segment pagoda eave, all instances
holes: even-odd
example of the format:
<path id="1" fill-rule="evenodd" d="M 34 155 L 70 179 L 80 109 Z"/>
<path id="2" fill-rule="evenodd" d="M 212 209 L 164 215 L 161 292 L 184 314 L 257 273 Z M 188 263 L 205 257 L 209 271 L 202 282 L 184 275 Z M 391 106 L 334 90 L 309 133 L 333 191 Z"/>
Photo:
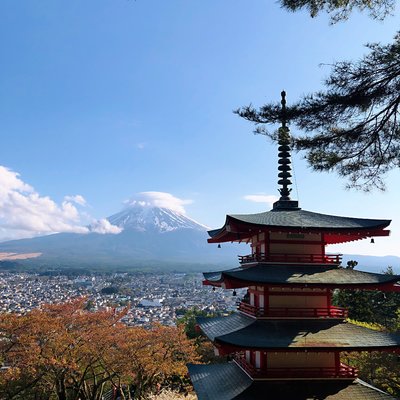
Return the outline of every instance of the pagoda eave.
<path id="1" fill-rule="evenodd" d="M 313 379 L 307 380 L 292 380 L 289 385 L 285 380 L 276 381 L 272 380 L 254 380 L 241 368 L 234 362 L 223 364 L 196 365 L 192 364 L 188 365 L 189 373 L 199 399 L 227 400 L 236 399 L 245 400 L 264 399 L 267 393 L 269 398 L 282 400 L 305 399 L 321 399 L 338 400 L 357 399 L 380 400 L 394 400 L 395 398 L 367 384 L 359 379 L 348 380 L 344 379 L 317 380 Z"/>
<path id="2" fill-rule="evenodd" d="M 230 346 L 235 350 L 248 348 L 273 351 L 277 350 L 296 351 L 312 350 L 317 351 L 327 350 L 336 351 L 351 351 L 374 350 L 395 351 L 400 348 L 400 335 L 385 332 L 375 331 L 347 322 L 324 318 L 283 320 L 278 318 L 261 320 L 241 314 L 233 314 L 226 317 L 204 318 L 198 318 L 197 322 L 201 330 L 210 340 L 219 345 Z"/>
<path id="3" fill-rule="evenodd" d="M 207 239 L 208 243 L 242 242 L 248 242 L 253 235 L 260 233 L 271 233 L 276 232 L 280 233 L 301 234 L 308 234 L 323 233 L 325 242 L 327 244 L 336 244 L 354 241 L 374 237 L 385 237 L 390 235 L 390 230 L 380 229 L 371 229 L 349 228 L 342 229 L 326 228 L 284 227 L 275 227 L 260 225 L 253 225 L 235 226 L 229 225 L 229 230 L 224 227 L 212 237 Z"/>
<path id="4" fill-rule="evenodd" d="M 344 289 L 377 290 L 384 292 L 395 292 L 400 293 L 400 285 L 394 284 L 321 284 L 269 284 L 252 281 L 245 281 L 228 278 L 220 282 L 213 282 L 206 280 L 202 281 L 203 285 L 216 287 L 226 289 L 238 289 L 253 286 L 268 286 L 268 288 L 281 288 L 302 289 L 306 288 L 321 289 Z"/>
<path id="5" fill-rule="evenodd" d="M 216 339 L 213 343 L 218 350 L 218 354 L 221 356 L 227 356 L 245 350 L 243 349 L 255 351 L 279 353 L 296 353 L 303 352 L 301 353 L 314 352 L 322 353 L 343 352 L 349 352 L 380 351 L 391 353 L 400 354 L 400 349 L 399 345 L 378 347 L 380 346 L 373 347 L 369 346 L 355 347 L 343 347 L 333 346 L 329 347 L 324 344 L 320 346 L 310 346 L 286 348 L 287 347 L 259 347 L 250 345 L 242 346 L 226 343 L 218 339 Z"/>
<path id="6" fill-rule="evenodd" d="M 287 288 L 301 288 L 358 289 L 377 290 L 393 292 L 400 292 L 400 275 L 379 274 L 344 268 L 334 266 L 308 265 L 279 265 L 260 263 L 247 267 L 239 267 L 234 269 L 216 272 L 204 273 L 204 279 L 203 284 L 219 287 L 226 289 L 233 289 L 251 286 L 262 286 L 270 288 L 276 287 Z"/>

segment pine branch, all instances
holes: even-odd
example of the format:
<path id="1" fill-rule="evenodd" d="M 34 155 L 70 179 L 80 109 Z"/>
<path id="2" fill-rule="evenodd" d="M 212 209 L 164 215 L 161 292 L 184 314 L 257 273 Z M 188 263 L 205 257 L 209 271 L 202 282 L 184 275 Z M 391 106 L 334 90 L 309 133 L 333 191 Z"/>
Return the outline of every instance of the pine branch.
<path id="1" fill-rule="evenodd" d="M 333 24 L 348 19 L 350 15 L 354 10 L 363 11 L 367 11 L 373 19 L 383 20 L 386 17 L 392 13 L 395 5 L 395 0 L 280 0 L 282 7 L 290 11 L 294 12 L 305 9 L 309 13 L 311 17 L 315 17 L 322 12 L 325 12 L 331 15 L 331 23 Z"/>
<path id="2" fill-rule="evenodd" d="M 330 76 L 325 82 L 325 90 L 305 96 L 294 105 L 287 107 L 286 118 L 304 133 L 292 139 L 294 150 L 305 152 L 305 156 L 311 167 L 317 171 L 334 171 L 348 180 L 348 186 L 359 189 L 368 190 L 375 188 L 384 189 L 383 176 L 392 169 L 400 167 L 400 126 L 398 116 L 400 109 L 400 34 L 396 34 L 393 43 L 388 45 L 372 44 L 366 46 L 371 52 L 356 62 L 340 62 L 333 65 Z M 282 112 L 279 103 L 269 103 L 257 109 L 250 105 L 234 111 L 239 116 L 255 124 L 255 133 L 261 133 L 276 141 L 276 135 L 268 131 L 267 126 L 277 124 L 282 120 Z"/>

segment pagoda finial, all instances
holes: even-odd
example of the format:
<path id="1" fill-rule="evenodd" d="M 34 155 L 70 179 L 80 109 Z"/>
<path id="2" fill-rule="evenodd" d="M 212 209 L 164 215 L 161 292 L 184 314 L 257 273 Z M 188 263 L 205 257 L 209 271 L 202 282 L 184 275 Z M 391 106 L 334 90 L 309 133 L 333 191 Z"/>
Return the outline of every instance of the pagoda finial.
<path id="1" fill-rule="evenodd" d="M 281 103 L 282 107 L 281 118 L 281 126 L 278 130 L 278 163 L 279 165 L 278 170 L 280 171 L 278 175 L 279 179 L 277 184 L 282 186 L 278 190 L 281 196 L 279 200 L 273 204 L 273 208 L 286 209 L 288 208 L 293 209 L 298 209 L 298 202 L 290 200 L 290 193 L 292 189 L 288 187 L 292 184 L 291 179 L 290 140 L 290 132 L 287 126 L 286 94 L 283 90 L 281 93 Z"/>
<path id="2" fill-rule="evenodd" d="M 281 120 L 282 124 L 282 128 L 286 128 L 286 93 L 284 90 L 281 92 L 281 96 L 282 114 L 282 118 Z"/>

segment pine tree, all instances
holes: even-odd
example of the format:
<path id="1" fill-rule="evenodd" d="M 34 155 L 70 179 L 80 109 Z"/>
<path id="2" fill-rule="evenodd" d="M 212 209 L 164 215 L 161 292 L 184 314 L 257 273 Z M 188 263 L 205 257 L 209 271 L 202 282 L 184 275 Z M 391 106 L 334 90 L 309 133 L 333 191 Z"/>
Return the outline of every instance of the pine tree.
<path id="1" fill-rule="evenodd" d="M 331 22 L 334 23 L 341 20 L 347 19 L 353 10 L 366 11 L 374 18 L 378 19 L 382 19 L 384 18 L 393 11 L 395 4 L 395 0 L 280 0 L 282 7 L 290 11 L 298 11 L 304 9 L 308 11 L 311 17 L 315 17 L 322 12 L 328 12 L 331 16 Z"/>
<path id="2" fill-rule="evenodd" d="M 384 189 L 383 177 L 389 170 L 400 167 L 400 127 L 399 123 L 400 85 L 400 34 L 397 33 L 392 44 L 383 45 L 378 43 L 366 45 L 370 52 L 360 60 L 338 62 L 333 65 L 330 75 L 325 82 L 325 90 L 305 96 L 296 103 L 287 107 L 285 118 L 305 133 L 301 136 L 293 138 L 293 145 L 296 150 L 305 151 L 308 162 L 316 171 L 336 171 L 339 175 L 348 179 L 348 186 L 366 190 L 374 188 Z M 300 0 L 281 0 L 282 7 L 294 11 L 306 8 L 313 17 L 322 11 L 330 12 L 334 21 L 346 18 L 353 9 L 363 10 L 368 9 L 374 18 L 383 18 L 389 14 L 395 5 L 395 0 Z M 268 131 L 266 125 L 277 123 L 282 120 L 282 111 L 279 103 L 269 103 L 258 109 L 250 105 L 235 110 L 238 115 L 256 124 L 255 132 L 268 135 L 276 141 L 276 134 Z"/>

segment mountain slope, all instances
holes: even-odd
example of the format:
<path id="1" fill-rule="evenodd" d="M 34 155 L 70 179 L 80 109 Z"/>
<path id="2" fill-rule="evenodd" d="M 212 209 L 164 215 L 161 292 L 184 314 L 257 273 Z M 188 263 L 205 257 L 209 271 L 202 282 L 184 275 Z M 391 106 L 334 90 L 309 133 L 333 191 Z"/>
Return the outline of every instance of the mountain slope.
<path id="1" fill-rule="evenodd" d="M 186 216 L 170 209 L 135 205 L 109 217 L 109 222 L 121 228 L 121 232 L 117 234 L 108 234 L 90 233 L 86 234 L 62 233 L 28 239 L 17 240 L 0 243 L 0 252 L 26 253 L 37 252 L 43 253 L 40 257 L 30 260 L 30 263 L 73 265 L 81 264 L 88 266 L 130 266 L 143 265 L 147 263 L 187 263 L 198 264 L 211 263 L 216 264 L 228 262 L 236 266 L 237 260 L 236 255 L 248 251 L 247 249 L 238 250 L 237 246 L 225 246 L 221 249 L 207 243 L 207 228 Z"/>
<path id="2" fill-rule="evenodd" d="M 86 234 L 62 233 L 28 239 L 17 240 L 0 243 L 0 253 L 43 253 L 40 257 L 25 261 L 35 265 L 63 266 L 112 267 L 129 267 L 153 265 L 168 265 L 173 267 L 178 264 L 193 265 L 202 265 L 199 269 L 205 270 L 220 269 L 222 264 L 226 267 L 234 267 L 238 266 L 237 254 L 246 255 L 251 251 L 248 245 L 231 243 L 223 244 L 221 249 L 215 244 L 207 244 L 207 228 L 186 216 L 170 209 L 135 205 L 109 217 L 109 222 L 121 228 L 121 234 L 106 234 L 92 233 Z M 359 261 L 357 269 L 373 272 L 381 272 L 389 266 L 393 267 L 396 273 L 400 273 L 400 257 L 377 257 L 354 255 L 344 255 L 343 260 L 344 267 L 349 259 Z"/>
<path id="3" fill-rule="evenodd" d="M 146 231 L 162 233 L 169 232 L 181 229 L 192 229 L 205 232 L 207 227 L 196 222 L 185 215 L 169 209 L 165 208 L 152 207 L 146 206 L 144 207 L 135 205 L 128 208 L 107 218 L 112 225 L 115 225 L 125 230 Z"/>

